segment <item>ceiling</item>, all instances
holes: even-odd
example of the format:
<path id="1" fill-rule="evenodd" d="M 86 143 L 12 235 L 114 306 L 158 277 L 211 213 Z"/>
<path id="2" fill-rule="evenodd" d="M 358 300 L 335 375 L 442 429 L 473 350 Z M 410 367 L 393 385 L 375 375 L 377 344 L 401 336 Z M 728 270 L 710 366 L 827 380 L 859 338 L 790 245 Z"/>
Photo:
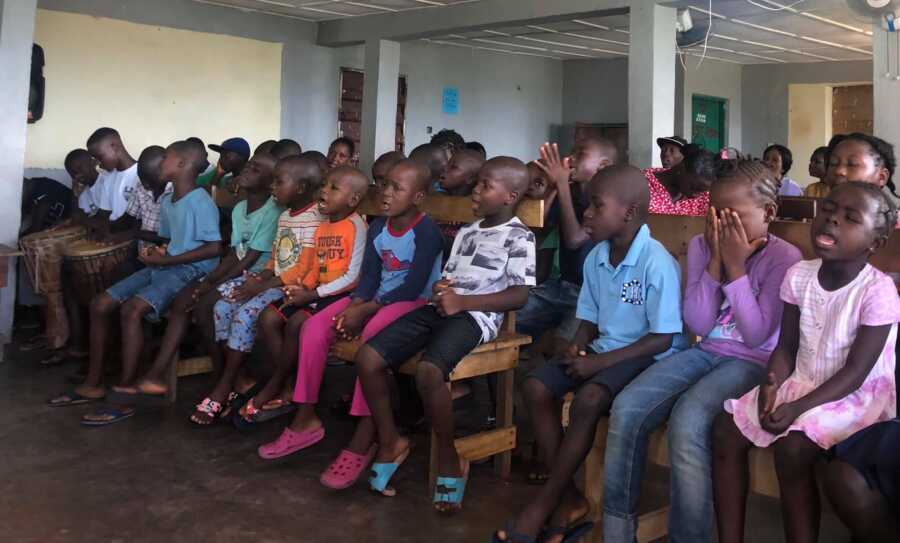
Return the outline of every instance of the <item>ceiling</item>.
<path id="1" fill-rule="evenodd" d="M 704 57 L 731 63 L 752 64 L 832 61 L 845 60 L 872 60 L 872 34 L 870 24 L 856 16 L 847 6 L 847 0 L 747 0 L 684 0 L 676 3 L 689 9 L 695 26 L 705 25 L 713 20 L 704 52 L 704 44 L 682 51 L 689 62 Z M 504 27 L 434 36 L 424 39 L 433 43 L 518 55 L 538 56 L 566 60 L 586 58 L 620 58 L 628 56 L 629 34 L 629 15 L 617 15 L 612 17 L 586 18 L 550 23 Z M 485 0 L 196 0 L 204 2 L 317 21 L 419 9 L 438 9 L 456 4 Z"/>

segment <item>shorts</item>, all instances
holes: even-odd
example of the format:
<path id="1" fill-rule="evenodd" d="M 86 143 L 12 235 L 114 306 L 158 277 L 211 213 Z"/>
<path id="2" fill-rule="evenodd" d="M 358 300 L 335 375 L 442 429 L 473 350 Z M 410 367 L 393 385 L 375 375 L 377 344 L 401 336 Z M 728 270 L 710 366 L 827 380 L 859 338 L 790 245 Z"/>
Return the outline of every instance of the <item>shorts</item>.
<path id="1" fill-rule="evenodd" d="M 251 352 L 255 341 L 259 314 L 270 304 L 279 300 L 283 297 L 283 291 L 279 288 L 268 289 L 243 303 L 231 302 L 226 299 L 236 288 L 244 283 L 244 278 L 240 277 L 228 281 L 219 286 L 218 291 L 224 297 L 217 301 L 213 310 L 215 337 L 218 342 L 227 341 L 226 345 L 230 350 L 246 353 Z"/>
<path id="2" fill-rule="evenodd" d="M 881 493 L 900 517 L 900 445 L 900 418 L 875 424 L 856 433 L 834 447 L 832 451 L 834 458 L 851 465 L 864 477 L 869 487 Z"/>
<path id="3" fill-rule="evenodd" d="M 282 318 L 286 322 L 295 314 L 302 311 L 308 315 L 306 316 L 311 316 L 346 296 L 346 294 L 339 294 L 322 298 L 314 302 L 314 307 L 312 304 L 303 306 L 280 304 L 282 303 L 271 303 L 270 305 Z"/>
<path id="4" fill-rule="evenodd" d="M 134 273 L 110 287 L 105 292 L 118 302 L 122 303 L 134 296 L 148 303 L 154 311 L 146 316 L 149 321 L 159 321 L 176 295 L 185 287 L 206 275 L 205 271 L 191 264 L 183 264 L 174 266 L 146 267 Z"/>
<path id="5" fill-rule="evenodd" d="M 538 380 L 546 386 L 556 398 L 561 398 L 569 392 L 573 392 L 586 384 L 595 384 L 604 386 L 613 398 L 620 392 L 636 377 L 656 361 L 652 356 L 625 360 L 598 372 L 589 378 L 582 380 L 569 376 L 566 372 L 566 365 L 558 358 L 553 359 L 530 373 L 529 377 Z M 588 354 L 597 354 L 589 349 Z"/>
<path id="6" fill-rule="evenodd" d="M 465 312 L 449 317 L 441 317 L 434 306 L 426 305 L 407 314 L 394 322 L 372 338 L 367 345 L 376 351 L 387 363 L 390 367 L 395 369 L 424 349 L 422 359 L 440 368 L 446 381 L 458 363 L 482 342 L 482 330 L 470 313 Z"/>

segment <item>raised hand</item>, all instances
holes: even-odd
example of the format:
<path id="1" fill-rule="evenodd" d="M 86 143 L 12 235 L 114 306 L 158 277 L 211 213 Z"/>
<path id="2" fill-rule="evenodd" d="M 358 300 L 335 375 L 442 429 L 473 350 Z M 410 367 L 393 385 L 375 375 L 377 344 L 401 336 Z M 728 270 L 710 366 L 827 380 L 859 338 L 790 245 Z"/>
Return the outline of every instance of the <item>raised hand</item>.
<path id="1" fill-rule="evenodd" d="M 748 237 L 738 214 L 730 209 L 725 209 L 720 211 L 720 253 L 729 280 L 734 281 L 746 273 L 745 265 L 750 256 L 766 244 L 767 240 L 764 236 L 750 241 Z"/>
<path id="2" fill-rule="evenodd" d="M 571 166 L 569 158 L 562 158 L 559 151 L 558 144 L 545 143 L 540 148 L 541 160 L 534 162 L 547 176 L 549 184 L 558 188 L 563 187 L 567 188 L 571 175 Z"/>

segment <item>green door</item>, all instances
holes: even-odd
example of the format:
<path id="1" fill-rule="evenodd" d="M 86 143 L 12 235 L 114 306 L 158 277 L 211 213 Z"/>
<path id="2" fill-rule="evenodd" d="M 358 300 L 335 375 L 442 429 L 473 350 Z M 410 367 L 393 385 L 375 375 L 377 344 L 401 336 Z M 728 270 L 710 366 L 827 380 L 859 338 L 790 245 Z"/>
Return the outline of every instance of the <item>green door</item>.
<path id="1" fill-rule="evenodd" d="M 725 124 L 726 120 L 725 100 L 720 98 L 697 95 L 693 95 L 692 100 L 692 142 L 710 151 L 717 153 L 727 145 Z"/>

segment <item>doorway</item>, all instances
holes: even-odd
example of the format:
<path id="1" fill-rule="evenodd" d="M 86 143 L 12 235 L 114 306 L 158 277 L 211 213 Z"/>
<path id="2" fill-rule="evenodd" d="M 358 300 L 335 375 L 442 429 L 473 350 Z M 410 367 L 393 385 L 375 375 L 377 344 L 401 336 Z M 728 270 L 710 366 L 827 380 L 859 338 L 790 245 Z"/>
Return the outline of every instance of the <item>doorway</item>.
<path id="1" fill-rule="evenodd" d="M 727 112 L 725 99 L 721 98 L 694 94 L 692 98 L 692 125 L 691 142 L 717 154 L 721 149 L 727 146 L 726 118 Z"/>
<path id="2" fill-rule="evenodd" d="M 358 69 L 342 68 L 340 82 L 340 106 L 338 114 L 338 130 L 339 136 L 349 138 L 356 144 L 357 154 L 354 158 L 354 162 L 358 162 L 358 150 L 360 145 L 361 133 L 364 78 L 364 73 Z M 398 83 L 398 93 L 395 140 L 395 150 L 404 152 L 405 140 L 405 111 L 407 91 L 406 76 L 400 75 Z"/>

